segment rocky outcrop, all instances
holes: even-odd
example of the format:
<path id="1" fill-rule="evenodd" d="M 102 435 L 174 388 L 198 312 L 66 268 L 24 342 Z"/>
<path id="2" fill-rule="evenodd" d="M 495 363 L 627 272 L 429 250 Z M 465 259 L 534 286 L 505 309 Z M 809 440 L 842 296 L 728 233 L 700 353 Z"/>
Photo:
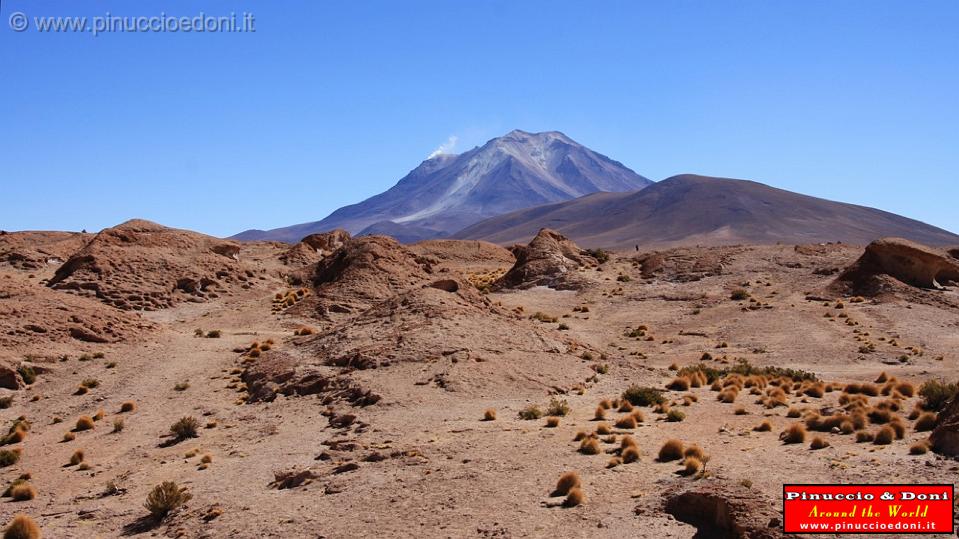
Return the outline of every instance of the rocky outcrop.
<path id="1" fill-rule="evenodd" d="M 696 526 L 699 531 L 696 537 L 715 537 L 761 539 L 776 539 L 799 536 L 783 534 L 780 514 L 775 510 L 773 501 L 765 498 L 756 491 L 745 487 L 715 480 L 704 480 L 692 487 L 669 490 L 666 494 L 665 510 L 679 520 Z"/>
<path id="2" fill-rule="evenodd" d="M 256 285 L 258 280 L 252 272 L 244 268 L 239 260 L 240 246 L 235 243 L 188 231 L 169 228 L 144 220 L 132 220 L 113 228 L 104 229 L 59 267 L 48 283 L 51 288 L 93 298 L 122 310 L 156 310 L 172 306 L 181 301 L 202 301 L 226 292 L 233 286 L 248 288 Z"/>
<path id="3" fill-rule="evenodd" d="M 380 396 L 362 388 L 345 376 L 340 376 L 328 369 L 318 366 L 299 362 L 289 355 L 272 351 L 259 358 L 247 367 L 240 377 L 247 386 L 249 402 L 264 401 L 272 401 L 280 394 L 288 396 L 319 395 L 323 398 L 324 405 L 339 401 L 356 406 L 365 406 L 375 404 L 380 400 Z"/>
<path id="4" fill-rule="evenodd" d="M 350 234 L 344 230 L 339 229 L 328 232 L 308 235 L 279 256 L 280 261 L 287 265 L 297 267 L 308 265 L 318 261 L 345 245 L 351 238 Z"/>
<path id="5" fill-rule="evenodd" d="M 578 289 L 584 285 L 584 280 L 575 274 L 581 268 L 598 264 L 597 259 L 558 232 L 545 228 L 540 230 L 534 239 L 526 246 L 517 246 L 512 249 L 516 260 L 512 268 L 493 285 L 494 289 L 514 288 L 523 289 L 539 286 L 545 286 L 557 289 Z"/>
<path id="6" fill-rule="evenodd" d="M 876 295 L 886 289 L 885 278 L 891 278 L 914 287 L 935 289 L 947 284 L 959 284 L 959 262 L 945 252 L 900 238 L 886 238 L 872 242 L 867 246 L 863 255 L 836 279 L 834 286 L 845 292 L 862 295 Z"/>
<path id="7" fill-rule="evenodd" d="M 933 451 L 945 455 L 952 457 L 959 457 L 959 398 L 954 397 L 939 414 L 937 424 L 930 437 L 930 441 Z"/>
<path id="8" fill-rule="evenodd" d="M 3 388 L 13 390 L 17 390 L 23 387 L 23 381 L 17 369 L 14 365 L 4 362 L 0 362 L 0 388 Z"/>

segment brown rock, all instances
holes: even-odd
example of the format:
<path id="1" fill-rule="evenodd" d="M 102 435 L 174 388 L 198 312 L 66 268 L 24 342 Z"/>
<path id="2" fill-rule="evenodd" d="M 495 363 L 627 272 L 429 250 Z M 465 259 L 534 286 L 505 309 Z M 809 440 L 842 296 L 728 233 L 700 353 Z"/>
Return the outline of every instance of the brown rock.
<path id="1" fill-rule="evenodd" d="M 543 228 L 527 246 L 518 246 L 513 248 L 516 261 L 512 268 L 494 284 L 494 289 L 513 288 L 525 289 L 537 286 L 546 286 L 557 289 L 576 289 L 581 287 L 583 283 L 575 274 L 576 270 L 587 265 L 594 265 L 597 261 L 573 242 L 558 232 Z"/>
<path id="2" fill-rule="evenodd" d="M 941 288 L 942 284 L 949 282 L 959 283 L 959 263 L 945 252 L 900 238 L 886 238 L 872 242 L 867 246 L 863 255 L 836 279 L 834 286 L 854 294 L 867 295 L 875 295 L 884 289 L 883 277 L 889 277 L 912 286 L 923 288 Z"/>
<path id="3" fill-rule="evenodd" d="M 0 388 L 3 388 L 13 390 L 18 390 L 24 385 L 22 379 L 14 366 L 4 363 L 0 363 Z"/>
<path id="4" fill-rule="evenodd" d="M 688 488 L 671 490 L 666 493 L 665 510 L 679 520 L 696 526 L 699 530 L 697 536 L 760 539 L 776 539 L 799 536 L 787 535 L 782 532 L 779 513 L 774 509 L 775 503 L 771 500 L 765 498 L 758 492 L 745 487 L 715 480 L 702 480 L 696 485 Z"/>
<path id="5" fill-rule="evenodd" d="M 945 455 L 952 457 L 959 457 L 959 398 L 955 397 L 948 402 L 943 410 L 939 413 L 937 424 L 930 437 L 930 441 L 933 451 Z"/>

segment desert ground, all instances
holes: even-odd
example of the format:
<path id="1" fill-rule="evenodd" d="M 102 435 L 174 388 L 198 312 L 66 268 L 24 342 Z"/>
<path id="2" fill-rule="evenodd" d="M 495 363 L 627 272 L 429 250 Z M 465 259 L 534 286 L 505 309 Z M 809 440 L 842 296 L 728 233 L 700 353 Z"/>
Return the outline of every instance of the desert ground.
<path id="1" fill-rule="evenodd" d="M 883 276 L 867 295 L 837 286 L 837 278 L 863 255 L 865 246 L 840 244 L 689 247 L 661 250 L 584 251 L 561 238 L 546 238 L 517 257 L 505 248 L 477 241 L 431 241 L 405 246 L 385 237 L 321 237 L 308 244 L 237 243 L 135 221 L 98 236 L 60 233 L 0 236 L 0 271 L 0 359 L 6 370 L 1 418 L 10 433 L 3 448 L 20 456 L 0 470 L 4 486 L 22 477 L 36 490 L 31 500 L 0 499 L 0 524 L 21 513 L 32 517 L 48 538 L 143 537 L 235 538 L 472 537 L 779 537 L 782 483 L 956 482 L 959 462 L 928 447 L 931 425 L 920 425 L 921 386 L 929 380 L 956 381 L 959 358 L 959 293 L 954 285 L 936 291 Z M 190 498 L 163 518 L 152 518 L 143 504 L 152 489 L 173 480 Z M 667 439 L 698 446 L 704 457 L 658 458 Z M 565 471 L 579 475 L 581 500 L 551 495 Z M 661 390 L 661 405 L 625 405 L 643 387 Z M 197 432 L 173 435 L 170 427 L 183 417 L 197 420 Z M 780 434 L 797 423 L 808 427 L 802 442 L 790 443 Z M 866 441 L 892 423 L 898 432 L 888 444 Z M 89 429 L 77 425 L 83 415 L 95 420 Z M 639 452 L 621 450 L 629 436 Z"/>

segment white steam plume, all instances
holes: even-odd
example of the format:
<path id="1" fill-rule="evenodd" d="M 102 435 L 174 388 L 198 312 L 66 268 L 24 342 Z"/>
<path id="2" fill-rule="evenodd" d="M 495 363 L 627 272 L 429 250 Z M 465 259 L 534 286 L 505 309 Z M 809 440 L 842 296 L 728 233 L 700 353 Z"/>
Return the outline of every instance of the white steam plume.
<path id="1" fill-rule="evenodd" d="M 458 137 L 454 135 L 451 135 L 446 142 L 442 144 L 435 150 L 429 155 L 427 159 L 431 159 L 440 155 L 452 153 L 458 141 Z"/>

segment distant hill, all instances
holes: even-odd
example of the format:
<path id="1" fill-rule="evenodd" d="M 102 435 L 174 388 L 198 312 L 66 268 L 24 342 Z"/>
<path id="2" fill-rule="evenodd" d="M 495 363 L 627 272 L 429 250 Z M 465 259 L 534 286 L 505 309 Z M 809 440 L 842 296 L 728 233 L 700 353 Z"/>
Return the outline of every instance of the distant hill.
<path id="1" fill-rule="evenodd" d="M 559 132 L 531 133 L 515 130 L 460 155 L 439 155 L 426 160 L 387 191 L 356 204 L 340 208 L 322 220 L 267 231 L 249 230 L 232 237 L 238 240 L 274 240 L 295 242 L 309 234 L 342 228 L 356 235 L 387 233 L 407 242 L 447 236 L 465 227 L 487 218 L 528 207 L 569 200 L 600 191 L 612 192 L 635 191 L 653 183 L 623 165 L 581 145 Z"/>
<path id="2" fill-rule="evenodd" d="M 472 225 L 454 234 L 453 238 L 480 239 L 501 244 L 526 243 L 543 227 L 555 229 L 584 246 L 623 247 L 636 244 L 647 245 L 765 243 L 813 243 L 833 241 L 866 244 L 881 237 L 896 236 L 931 245 L 954 245 L 959 243 L 958 235 L 918 221 L 876 209 L 802 195 L 751 181 L 679 174 L 639 191 L 628 193 L 597 193 L 569 201 L 530 208 L 495 217 Z"/>

